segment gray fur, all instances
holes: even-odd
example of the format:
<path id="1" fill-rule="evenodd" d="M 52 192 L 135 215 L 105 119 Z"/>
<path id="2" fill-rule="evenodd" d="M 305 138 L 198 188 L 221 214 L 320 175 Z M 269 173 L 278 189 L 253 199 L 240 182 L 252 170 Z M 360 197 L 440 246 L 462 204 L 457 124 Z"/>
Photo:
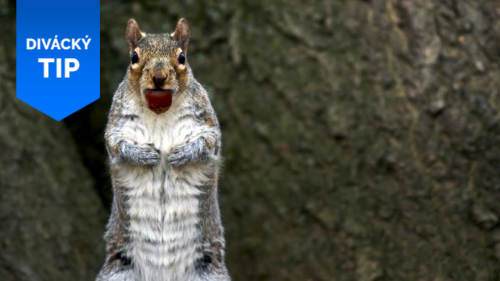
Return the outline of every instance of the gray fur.
<path id="1" fill-rule="evenodd" d="M 160 159 L 160 155 L 158 149 L 156 149 L 151 145 L 137 145 L 127 140 L 122 140 L 119 145 L 119 149 L 120 157 L 125 160 L 135 164 L 144 165 L 151 165 L 157 163 Z"/>
<path id="2" fill-rule="evenodd" d="M 207 149 L 204 138 L 200 137 L 193 141 L 187 143 L 174 149 L 170 156 L 167 159 L 168 164 L 174 166 L 185 165 L 199 160 L 203 161 L 208 159 L 211 152 Z"/>

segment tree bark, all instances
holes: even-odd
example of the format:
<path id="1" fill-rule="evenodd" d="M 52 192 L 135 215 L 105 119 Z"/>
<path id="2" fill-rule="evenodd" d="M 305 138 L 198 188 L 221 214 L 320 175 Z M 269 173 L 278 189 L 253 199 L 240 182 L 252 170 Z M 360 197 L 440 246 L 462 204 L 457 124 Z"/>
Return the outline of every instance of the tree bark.
<path id="1" fill-rule="evenodd" d="M 94 280 L 104 259 L 103 235 L 106 213 L 101 201 L 93 188 L 93 180 L 84 166 L 75 148 L 75 144 L 64 124 L 51 119 L 16 98 L 15 83 L 16 76 L 15 33 L 15 1 L 1 0 L 0 6 L 0 114 L 0 280 L 6 281 L 79 280 Z"/>
<path id="2" fill-rule="evenodd" d="M 500 138 L 499 107 L 500 1 L 444 0 L 302 1 L 281 0 L 277 1 L 204 1 L 146 2 L 107 1 L 102 5 L 103 47 L 104 59 L 103 73 L 111 94 L 123 75 L 128 61 L 128 51 L 124 36 L 125 22 L 133 16 L 145 32 L 171 32 L 178 17 L 186 17 L 191 30 L 188 60 L 196 77 L 209 89 L 222 126 L 225 164 L 220 186 L 221 203 L 228 244 L 228 268 L 236 280 L 495 280 L 499 278 L 500 238 L 499 222 L 500 204 L 499 142 Z"/>
<path id="3" fill-rule="evenodd" d="M 225 166 L 220 183 L 220 201 L 227 240 L 227 264 L 233 280 L 498 280 L 500 276 L 500 174 L 497 170 L 500 162 L 499 90 L 500 86 L 500 0 L 458 0 L 214 1 L 148 1 L 102 0 L 101 5 L 101 99 L 66 120 L 83 161 L 88 167 L 103 200 L 110 203 L 105 171 L 102 133 L 113 92 L 123 77 L 130 58 L 124 32 L 127 20 L 135 17 L 144 32 L 172 32 L 179 17 L 188 19 L 191 35 L 187 59 L 196 77 L 209 90 L 222 127 Z M 98 200 L 88 191 L 89 180 L 63 130 L 7 95 L 0 97 L 1 119 L 0 146 L 9 148 L 0 163 L 9 187 L 2 197 L 3 232 L 15 230 L 13 216 L 19 212 L 54 218 L 47 225 L 64 218 L 76 234 L 83 226 L 71 220 L 75 206 L 66 204 L 63 213 L 57 207 L 72 200 L 85 200 L 76 209 L 94 213 L 80 216 L 99 229 L 99 210 L 90 208 Z M 57 243 L 51 249 L 44 240 L 26 240 L 32 248 L 42 246 L 38 253 L 61 251 Z M 27 253 L 33 261 L 22 266 L 49 261 L 42 270 L 51 271 L 60 265 L 46 256 L 34 257 Z M 101 234 L 92 232 L 74 244 L 98 245 Z M 16 156 L 28 150 L 37 160 L 14 165 Z M 85 259 L 64 260 L 69 268 L 75 269 L 76 260 L 89 262 L 89 256 L 101 261 L 101 253 L 84 255 Z M 2 91 L 12 93 L 3 81 L 12 71 L 13 61 L 10 57 L 9 68 L 2 67 Z M 62 202 L 42 211 L 35 198 L 44 202 Z M 64 195 L 30 197 L 41 190 L 49 194 L 58 190 Z M 25 271 L 3 266 L 1 276 Z M 36 230 L 36 223 L 22 223 Z M 28 247 L 12 239 L 17 247 Z M 70 181 L 72 189 L 62 189 Z M 14 45 L 10 39 L 1 43 Z"/>

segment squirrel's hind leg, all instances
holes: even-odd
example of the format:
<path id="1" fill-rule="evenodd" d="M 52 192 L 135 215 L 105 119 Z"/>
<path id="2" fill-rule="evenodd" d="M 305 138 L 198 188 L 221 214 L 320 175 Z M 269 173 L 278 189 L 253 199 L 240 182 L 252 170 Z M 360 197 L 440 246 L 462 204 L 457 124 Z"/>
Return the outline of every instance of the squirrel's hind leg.
<path id="1" fill-rule="evenodd" d="M 124 264 L 124 262 L 119 260 L 115 260 L 110 262 L 108 261 L 104 264 L 95 281 L 136 281 L 134 275 L 131 264 Z"/>

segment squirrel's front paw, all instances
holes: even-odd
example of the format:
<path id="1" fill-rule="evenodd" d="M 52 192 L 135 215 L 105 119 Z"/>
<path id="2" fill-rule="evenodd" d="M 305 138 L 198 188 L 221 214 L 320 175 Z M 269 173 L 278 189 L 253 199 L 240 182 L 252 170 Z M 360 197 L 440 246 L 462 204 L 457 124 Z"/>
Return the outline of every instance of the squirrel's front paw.
<path id="1" fill-rule="evenodd" d="M 130 141 L 125 140 L 120 143 L 120 156 L 127 161 L 137 164 L 142 165 L 151 165 L 157 163 L 160 159 L 160 155 L 159 150 L 155 149 L 152 145 L 143 145 L 135 144 Z"/>
<path id="2" fill-rule="evenodd" d="M 195 140 L 179 146 L 174 149 L 167 159 L 167 164 L 174 166 L 185 165 L 196 161 L 205 156 L 207 152 L 204 140 L 203 138 L 199 138 Z"/>

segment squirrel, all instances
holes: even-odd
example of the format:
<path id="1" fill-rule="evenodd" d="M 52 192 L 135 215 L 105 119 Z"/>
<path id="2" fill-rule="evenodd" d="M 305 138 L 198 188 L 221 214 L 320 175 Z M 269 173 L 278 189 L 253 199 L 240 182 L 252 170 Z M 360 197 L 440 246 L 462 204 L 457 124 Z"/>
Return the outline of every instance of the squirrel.
<path id="1" fill-rule="evenodd" d="M 114 94 L 105 132 L 105 139 L 113 191 L 113 203 L 104 238 L 106 242 L 106 259 L 95 281 L 230 281 L 224 259 L 225 244 L 217 194 L 217 184 L 221 161 L 221 130 L 207 92 L 195 78 L 188 63 L 187 48 L 190 36 L 186 19 L 179 20 L 173 33 L 155 34 L 142 33 L 135 19 L 129 19 L 126 31 L 126 38 L 130 48 L 130 64 L 125 77 Z"/>

